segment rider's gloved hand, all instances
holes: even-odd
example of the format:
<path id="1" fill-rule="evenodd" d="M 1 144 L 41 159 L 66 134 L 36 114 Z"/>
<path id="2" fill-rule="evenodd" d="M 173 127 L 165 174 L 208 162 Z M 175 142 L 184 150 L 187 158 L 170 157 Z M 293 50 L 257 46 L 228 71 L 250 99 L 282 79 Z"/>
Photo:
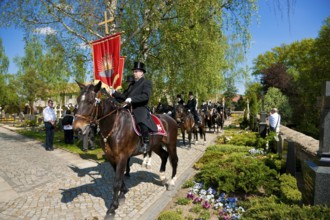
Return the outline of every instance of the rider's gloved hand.
<path id="1" fill-rule="evenodd" d="M 132 99 L 130 98 L 128 98 L 124 101 L 127 103 L 131 103 Z"/>
<path id="2" fill-rule="evenodd" d="M 110 89 L 110 93 L 111 95 L 115 93 L 117 91 L 115 89 L 111 87 Z"/>

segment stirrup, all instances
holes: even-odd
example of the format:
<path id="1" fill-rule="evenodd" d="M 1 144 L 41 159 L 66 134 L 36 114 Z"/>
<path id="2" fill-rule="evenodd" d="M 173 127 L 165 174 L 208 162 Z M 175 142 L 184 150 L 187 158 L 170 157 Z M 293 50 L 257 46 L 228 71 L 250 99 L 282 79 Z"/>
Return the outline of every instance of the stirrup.
<path id="1" fill-rule="evenodd" d="M 139 150 L 140 153 L 147 153 L 149 150 L 149 146 L 150 148 L 149 143 L 144 143 L 143 146 L 140 147 Z"/>

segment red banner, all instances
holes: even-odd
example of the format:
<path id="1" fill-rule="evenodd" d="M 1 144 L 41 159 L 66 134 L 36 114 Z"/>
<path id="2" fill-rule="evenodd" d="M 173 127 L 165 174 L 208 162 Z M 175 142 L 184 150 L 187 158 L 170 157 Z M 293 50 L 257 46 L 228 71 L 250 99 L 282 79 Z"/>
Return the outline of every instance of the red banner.
<path id="1" fill-rule="evenodd" d="M 121 88 L 122 84 L 122 80 L 124 68 L 125 57 L 120 57 L 119 68 L 118 67 L 118 72 L 114 77 L 113 83 L 113 87 L 114 89 L 118 89 Z"/>
<path id="2" fill-rule="evenodd" d="M 121 75 L 122 77 L 122 71 L 119 70 L 120 66 L 120 33 L 119 33 L 91 42 L 93 55 L 94 71 L 94 79 L 99 80 L 106 84 L 110 87 L 113 87 L 116 79 Z M 121 86 L 121 81 L 120 84 Z"/>

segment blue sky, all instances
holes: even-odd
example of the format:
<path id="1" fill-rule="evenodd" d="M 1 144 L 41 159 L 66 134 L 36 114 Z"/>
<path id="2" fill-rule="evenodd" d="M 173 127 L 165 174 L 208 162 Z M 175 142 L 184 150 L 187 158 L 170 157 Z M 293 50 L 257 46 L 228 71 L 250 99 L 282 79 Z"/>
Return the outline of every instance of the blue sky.
<path id="1" fill-rule="evenodd" d="M 284 7 L 286 0 L 259 0 L 259 24 L 256 18 L 253 21 L 250 29 L 252 36 L 251 46 L 246 55 L 246 63 L 250 68 L 252 65 L 252 60 L 261 54 L 283 44 L 289 44 L 295 41 L 299 41 L 305 38 L 316 38 L 324 20 L 330 15 L 330 0 L 289 0 L 295 2 L 289 17 L 287 16 L 286 7 L 282 8 L 282 13 L 275 9 L 276 5 L 272 2 L 280 1 Z M 11 28 L 9 29 L 0 29 L 0 36 L 2 39 L 6 54 L 10 59 L 10 65 L 9 72 L 14 74 L 17 70 L 13 61 L 13 56 L 24 56 L 24 45 L 22 33 L 19 31 Z M 241 83 L 237 85 L 240 93 L 244 93 L 245 87 Z"/>
<path id="2" fill-rule="evenodd" d="M 275 10 L 274 0 L 270 0 L 268 1 L 260 1 L 259 10 L 259 23 L 254 19 L 250 29 L 252 36 L 251 46 L 246 55 L 246 65 L 252 68 L 252 61 L 259 55 L 271 50 L 273 48 L 285 44 L 289 44 L 307 38 L 316 38 L 321 27 L 324 23 L 323 22 L 330 14 L 330 0 L 296 0 L 289 17 L 286 11 L 288 8 L 283 8 L 282 14 Z M 239 93 L 244 93 L 244 85 L 238 84 Z M 285 4 L 286 0 L 278 0 Z"/>

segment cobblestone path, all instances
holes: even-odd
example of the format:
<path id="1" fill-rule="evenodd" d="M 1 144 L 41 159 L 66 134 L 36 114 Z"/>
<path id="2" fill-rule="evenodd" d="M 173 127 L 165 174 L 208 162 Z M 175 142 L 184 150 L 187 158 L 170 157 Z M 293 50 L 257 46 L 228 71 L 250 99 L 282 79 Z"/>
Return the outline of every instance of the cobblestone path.
<path id="1" fill-rule="evenodd" d="M 20 219 L 29 220 L 52 219 L 56 220 L 63 219 L 85 219 L 90 220 L 103 219 L 110 204 L 112 196 L 112 188 L 114 173 L 108 162 L 100 163 L 82 159 L 77 155 L 58 149 L 51 151 L 45 151 L 41 143 L 22 136 L 5 127 L 0 125 L 0 220 L 15 220 Z M 202 156 L 206 147 L 213 142 L 217 135 L 207 133 L 207 145 L 194 145 L 189 149 L 178 147 L 179 162 L 176 188 L 172 191 L 167 191 L 165 187 L 161 185 L 158 176 L 160 161 L 159 156 L 152 155 L 152 165 L 150 169 L 142 168 L 142 156 L 132 157 L 131 177 L 124 180 L 130 191 L 126 194 L 125 203 L 120 205 L 116 212 L 116 220 L 134 220 L 138 219 L 145 220 L 154 220 L 185 181 L 192 173 L 192 164 Z M 169 162 L 166 169 L 166 176 L 170 178 L 172 168 Z"/>

